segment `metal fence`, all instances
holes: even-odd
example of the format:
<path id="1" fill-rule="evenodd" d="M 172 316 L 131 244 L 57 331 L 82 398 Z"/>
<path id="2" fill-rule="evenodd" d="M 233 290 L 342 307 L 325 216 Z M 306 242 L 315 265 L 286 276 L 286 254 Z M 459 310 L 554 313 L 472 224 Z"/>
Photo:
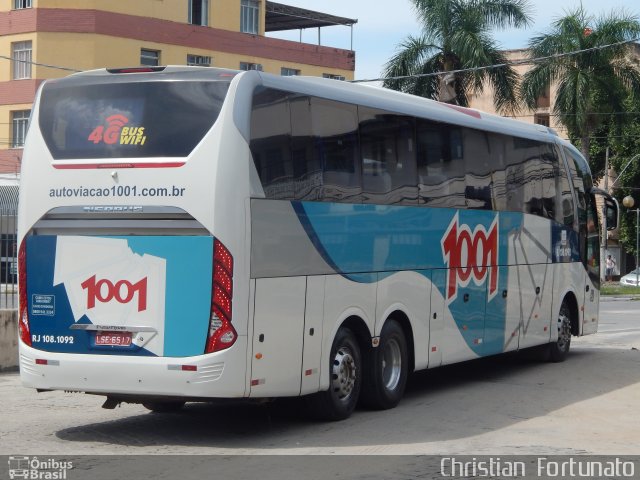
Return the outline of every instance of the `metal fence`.
<path id="1" fill-rule="evenodd" d="M 5 309 L 18 309 L 18 294 L 17 275 L 18 271 L 17 256 L 17 233 L 16 216 L 0 213 L 0 308 Z"/>
<path id="2" fill-rule="evenodd" d="M 18 309 L 18 269 L 17 256 L 18 252 L 17 239 L 17 211 L 18 189 L 18 185 L 0 185 L 0 309 Z"/>

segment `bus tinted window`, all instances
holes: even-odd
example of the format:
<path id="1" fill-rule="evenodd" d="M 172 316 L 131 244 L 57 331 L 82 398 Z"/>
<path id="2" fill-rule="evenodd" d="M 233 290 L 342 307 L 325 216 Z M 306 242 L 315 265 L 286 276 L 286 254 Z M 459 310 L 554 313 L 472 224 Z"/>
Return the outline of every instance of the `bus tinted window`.
<path id="1" fill-rule="evenodd" d="M 342 201 L 360 203 L 361 185 L 361 178 L 358 145 L 358 119 L 357 106 L 312 97 L 310 97 L 312 136 L 317 156 L 323 172 L 323 182 L 321 199 L 325 201 Z"/>
<path id="2" fill-rule="evenodd" d="M 418 119 L 416 130 L 417 160 L 419 195 L 419 203 L 431 206 L 452 207 L 465 208 L 464 199 L 464 163 L 460 162 L 463 152 L 461 141 L 462 136 L 459 128 L 425 120 Z"/>
<path id="3" fill-rule="evenodd" d="M 596 209 L 595 198 L 589 192 L 592 186 L 591 176 L 586 161 L 568 148 L 564 148 L 572 181 L 576 192 L 577 201 L 578 223 L 578 230 L 582 263 L 588 268 L 592 280 L 597 281 L 599 278 L 599 270 L 598 251 L 599 247 L 598 230 L 598 218 Z"/>
<path id="4" fill-rule="evenodd" d="M 360 130 L 363 176 L 363 202 L 368 203 L 399 204 L 417 204 L 416 162 L 415 157 L 414 134 L 414 123 L 412 118 L 404 116 L 394 115 L 382 111 L 361 107 L 359 109 Z"/>
<path id="5" fill-rule="evenodd" d="M 267 198 L 293 200 L 388 204 L 523 212 L 551 219 L 567 225 L 573 225 L 573 203 L 567 174 L 553 146 L 542 142 L 401 115 L 387 111 L 288 92 L 260 88 L 254 93 L 251 126 L 251 149 L 257 171 Z"/>
<path id="6" fill-rule="evenodd" d="M 254 108 L 251 120 L 251 127 L 252 135 L 251 148 L 256 168 L 260 177 L 265 194 L 268 198 L 281 199 L 289 199 L 295 197 L 294 172 L 291 155 L 291 129 L 288 96 L 282 92 L 271 90 L 265 90 L 256 95 Z"/>
<path id="7" fill-rule="evenodd" d="M 569 180 L 564 163 L 560 157 L 556 148 L 551 145 L 547 145 L 548 152 L 553 158 L 558 167 L 558 174 L 556 178 L 556 202 L 558 206 L 556 209 L 556 220 L 561 223 L 569 227 L 573 227 L 575 218 L 574 211 L 574 203 Z"/>
<path id="8" fill-rule="evenodd" d="M 492 194 L 492 172 L 496 169 L 495 160 L 490 151 L 490 145 L 489 140 L 490 136 L 487 132 L 466 128 L 462 128 L 462 134 L 463 146 L 462 151 L 464 152 L 465 178 L 464 200 L 467 208 L 478 209 L 493 209 Z"/>
<path id="9" fill-rule="evenodd" d="M 291 152 L 293 164 L 294 175 L 296 182 L 294 199 L 301 200 L 322 200 L 323 173 L 320 157 L 317 153 L 313 137 L 313 130 L 311 108 L 311 99 L 305 96 L 290 97 L 291 127 Z"/>
<path id="10" fill-rule="evenodd" d="M 54 159 L 80 159 L 158 157 L 186 157 L 202 139 L 217 118 L 228 88 L 228 82 L 129 82 L 81 85 L 68 87 L 49 84 L 43 88 L 40 109 L 40 127 L 47 145 Z"/>

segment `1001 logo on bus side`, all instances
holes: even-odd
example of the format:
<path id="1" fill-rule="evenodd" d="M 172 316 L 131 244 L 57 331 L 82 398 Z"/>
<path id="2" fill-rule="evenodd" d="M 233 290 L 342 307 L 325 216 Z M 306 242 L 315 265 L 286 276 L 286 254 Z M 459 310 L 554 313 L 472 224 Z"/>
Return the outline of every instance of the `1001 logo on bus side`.
<path id="1" fill-rule="evenodd" d="M 494 219 L 488 231 L 483 225 L 477 225 L 473 230 L 466 224 L 460 225 L 458 214 L 456 214 L 442 239 L 441 243 L 444 261 L 448 268 L 446 291 L 446 298 L 447 304 L 456 299 L 459 287 L 466 287 L 472 279 L 478 287 L 488 280 L 488 297 L 490 301 L 497 292 L 498 282 L 498 214 Z"/>

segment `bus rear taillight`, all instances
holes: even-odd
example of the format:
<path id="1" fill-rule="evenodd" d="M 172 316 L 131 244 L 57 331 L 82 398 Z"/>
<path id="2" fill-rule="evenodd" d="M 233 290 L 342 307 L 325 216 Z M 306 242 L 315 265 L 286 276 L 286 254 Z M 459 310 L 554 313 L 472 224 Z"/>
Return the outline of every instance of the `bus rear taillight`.
<path id="1" fill-rule="evenodd" d="M 20 338 L 26 345 L 30 346 L 32 345 L 29 325 L 26 280 L 27 275 L 26 260 L 26 239 L 23 239 L 20 245 L 18 256 L 19 293 L 19 334 Z"/>
<path id="2" fill-rule="evenodd" d="M 212 299 L 210 320 L 208 336 L 206 344 L 205 353 L 210 353 L 222 350 L 231 347 L 237 338 L 237 333 L 231 324 L 232 314 L 233 272 L 233 258 L 228 250 L 217 238 L 214 242 L 214 257 L 212 291 Z"/>

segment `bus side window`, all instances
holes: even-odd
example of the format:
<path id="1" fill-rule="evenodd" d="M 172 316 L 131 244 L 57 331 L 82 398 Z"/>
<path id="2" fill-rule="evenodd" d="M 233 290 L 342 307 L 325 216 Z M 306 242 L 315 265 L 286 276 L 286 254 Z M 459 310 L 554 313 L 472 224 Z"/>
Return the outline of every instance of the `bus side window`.
<path id="1" fill-rule="evenodd" d="M 487 138 L 491 165 L 491 189 L 492 203 L 494 210 L 503 211 L 507 210 L 507 168 L 508 164 L 506 158 L 506 136 L 493 133 L 489 133 Z"/>
<path id="2" fill-rule="evenodd" d="M 454 208 L 466 208 L 464 197 L 465 185 L 465 167 L 463 159 L 463 153 L 462 135 L 459 128 L 446 125 L 426 120 L 418 119 L 416 129 L 417 164 L 419 195 L 419 203 L 428 206 Z"/>
<path id="3" fill-rule="evenodd" d="M 358 112 L 360 123 L 360 140 L 362 159 L 363 189 L 363 203 L 371 203 L 417 205 L 417 186 L 414 138 L 414 123 L 413 118 L 399 115 L 364 107 L 359 107 Z"/>
<path id="4" fill-rule="evenodd" d="M 466 128 L 461 129 L 463 134 L 462 139 L 463 145 L 461 151 L 463 153 L 462 157 L 465 163 L 465 181 L 464 198 L 467 209 L 484 209 L 489 210 L 494 209 L 492 197 L 492 177 L 493 161 L 491 157 L 489 135 L 487 132 Z"/>
<path id="5" fill-rule="evenodd" d="M 307 201 L 321 200 L 323 188 L 323 174 L 319 156 L 316 151 L 313 135 L 311 111 L 311 99 L 307 96 L 297 96 L 290 99 L 292 138 L 291 148 L 295 182 L 295 200 Z"/>
<path id="6" fill-rule="evenodd" d="M 251 136 L 250 147 L 254 160 L 255 165 L 267 198 L 276 199 L 292 199 L 294 194 L 293 169 L 291 154 L 291 128 L 288 97 L 286 93 L 274 90 L 265 89 L 254 94 L 251 122 Z"/>
<path id="7" fill-rule="evenodd" d="M 587 245 L 588 239 L 587 196 L 584 182 L 579 164 L 570 150 L 564 147 L 571 178 L 577 198 L 577 228 L 579 239 L 582 263 L 588 266 Z"/>
<path id="8" fill-rule="evenodd" d="M 556 183 L 556 221 L 568 227 L 572 228 L 574 224 L 574 203 L 568 176 L 565 166 L 558 152 L 553 145 L 548 145 L 549 155 L 554 158 L 554 162 L 557 168 Z"/>
<path id="9" fill-rule="evenodd" d="M 513 164 L 510 168 L 510 174 L 507 179 L 507 184 L 515 185 L 515 189 L 508 197 L 508 210 L 521 211 L 546 218 L 555 219 L 556 215 L 556 190 L 555 185 L 556 169 L 554 157 L 548 156 L 546 146 L 540 142 L 532 140 L 514 137 L 510 143 L 512 149 L 509 156 L 513 158 Z"/>
<path id="10" fill-rule="evenodd" d="M 358 142 L 358 120 L 357 107 L 353 105 L 311 97 L 311 107 L 312 133 L 317 157 L 322 168 L 323 182 L 320 200 L 332 202 L 361 203 L 361 178 Z"/>

